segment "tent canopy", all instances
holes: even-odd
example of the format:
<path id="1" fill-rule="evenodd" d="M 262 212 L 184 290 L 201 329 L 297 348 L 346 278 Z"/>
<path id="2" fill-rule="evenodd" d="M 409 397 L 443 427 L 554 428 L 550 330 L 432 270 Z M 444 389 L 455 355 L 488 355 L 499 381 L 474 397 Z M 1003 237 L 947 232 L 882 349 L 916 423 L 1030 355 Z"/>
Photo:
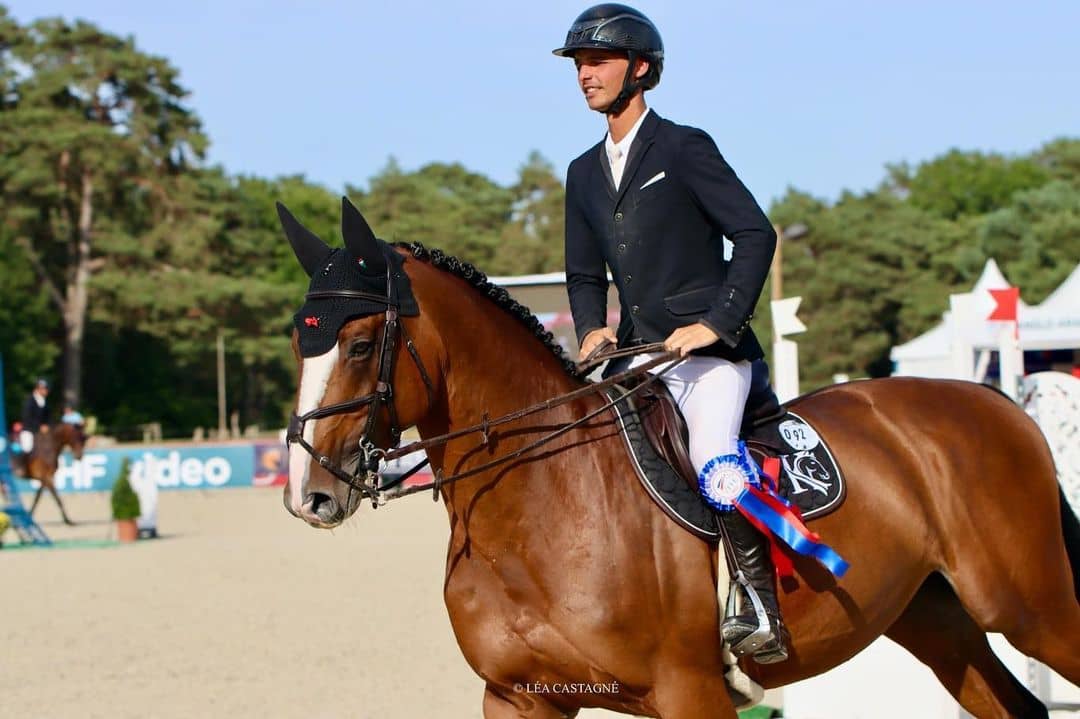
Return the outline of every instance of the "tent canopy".
<path id="1" fill-rule="evenodd" d="M 889 355 L 895 364 L 894 374 L 942 376 L 949 376 L 951 346 L 954 333 L 962 333 L 975 350 L 997 350 L 1002 331 L 1011 331 L 1011 323 L 986 320 L 995 306 L 989 290 L 1009 288 L 1010 284 L 994 260 L 989 258 L 972 290 L 972 313 L 968 318 L 954 318 L 951 310 L 943 313 L 943 322 L 906 343 L 893 347 Z M 1080 349 L 1080 262 L 1068 278 L 1041 304 L 1034 306 L 1027 305 L 1021 300 L 1018 305 L 1019 343 L 1022 350 Z"/>

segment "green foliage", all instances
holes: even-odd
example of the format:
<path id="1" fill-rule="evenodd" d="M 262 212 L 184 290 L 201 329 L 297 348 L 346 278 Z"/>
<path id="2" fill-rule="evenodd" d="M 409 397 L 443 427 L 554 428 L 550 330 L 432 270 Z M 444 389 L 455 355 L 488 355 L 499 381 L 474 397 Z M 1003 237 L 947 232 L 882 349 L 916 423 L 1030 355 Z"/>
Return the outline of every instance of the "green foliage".
<path id="1" fill-rule="evenodd" d="M 130 460 L 126 456 L 122 463 L 119 475 L 113 485 L 110 498 L 113 518 L 117 520 L 123 520 L 136 519 L 141 513 L 140 502 L 130 483 Z"/>
<path id="2" fill-rule="evenodd" d="M 1038 188 L 1018 193 L 1009 205 L 981 217 L 975 227 L 975 238 L 982 255 L 995 258 L 1010 281 L 1022 288 L 1025 302 L 1039 303 L 1071 273 L 1080 257 L 1080 188 L 1062 179 L 1056 179 Z"/>
<path id="3" fill-rule="evenodd" d="M 499 242 L 501 230 L 511 215 L 512 194 L 486 177 L 469 171 L 459 164 L 448 165 L 439 163 L 430 164 L 413 173 L 405 173 L 392 158 L 384 170 L 370 180 L 370 190 L 365 193 L 350 187 L 348 192 L 380 236 L 389 241 L 418 241 L 468 259 L 482 267 L 490 266 Z"/>
<path id="4" fill-rule="evenodd" d="M 964 216 L 981 214 L 1005 205 L 1015 193 L 1039 186 L 1049 179 L 1048 173 L 1039 164 L 1028 158 L 1009 159 L 1000 155 L 952 150 L 942 156 L 920 165 L 914 174 L 904 165 L 890 167 L 894 189 L 901 191 L 913 206 L 943 218 L 954 220 Z"/>
<path id="5" fill-rule="evenodd" d="M 81 20 L 70 23 L 59 18 L 41 19 L 21 27 L 0 7 L 0 216 L 4 235 L 33 266 L 36 284 L 54 305 L 40 325 L 60 339 L 65 361 L 64 389 L 70 401 L 79 401 L 82 342 L 88 306 L 94 305 L 92 286 L 96 272 L 134 276 L 136 270 L 154 266 L 167 236 L 159 230 L 174 223 L 191 185 L 185 175 L 199 163 L 207 143 L 197 118 L 183 103 L 188 93 L 178 83 L 178 72 L 164 59 L 140 51 L 132 38 L 120 38 Z"/>
<path id="6" fill-rule="evenodd" d="M 1080 254 L 1080 141 L 1060 139 L 1048 144 L 1028 157 L 1013 158 L 952 151 L 913 170 L 903 166 L 890 167 L 888 179 L 876 189 L 859 195 L 847 193 L 832 205 L 793 190 L 771 208 L 771 217 L 781 225 L 807 224 L 811 234 L 784 244 L 784 296 L 803 296 L 800 314 L 809 331 L 798 336 L 803 390 L 829 383 L 834 372 L 856 376 L 883 376 L 890 372 L 889 350 L 939 323 L 950 294 L 969 290 L 989 257 L 995 258 L 1029 303 L 1038 303 L 1074 269 Z"/>
<path id="7" fill-rule="evenodd" d="M 1046 170 L 1052 178 L 1062 180 L 1069 183 L 1074 187 L 1080 186 L 1080 139 L 1059 138 L 1046 144 L 1033 155 L 1033 160 Z"/>
<path id="8" fill-rule="evenodd" d="M 228 175 L 220 168 L 201 165 L 207 138 L 171 63 L 89 23 L 47 19 L 20 26 L 0 7 L 0 349 L 5 355 L 7 413 L 14 418 L 35 376 L 61 379 L 61 358 L 77 349 L 70 337 L 73 318 L 84 318 L 84 410 L 99 417 L 106 432 L 128 437 L 138 423 L 161 422 L 168 437 L 216 424 L 216 338 L 225 338 L 229 411 L 239 411 L 241 425 L 283 426 L 296 388 L 290 340 L 292 317 L 309 282 L 280 231 L 274 205 L 279 199 L 330 245 L 341 245 L 338 195 L 299 176 L 268 178 Z M 995 257 L 1029 303 L 1038 302 L 1071 271 L 1080 255 L 1080 139 L 1057 138 L 1028 155 L 1016 157 L 953 150 L 916 166 L 891 165 L 880 187 L 827 202 L 791 188 L 770 210 L 777 225 L 806 224 L 811 233 L 783 245 L 784 295 L 804 297 L 800 313 L 810 330 L 798 337 L 804 390 L 828 383 L 835 372 L 860 376 L 888 374 L 888 350 L 939 322 L 950 293 L 969 289 L 988 257 Z M 418 241 L 462 257 L 491 275 L 537 273 L 563 270 L 563 185 L 551 164 L 533 151 L 508 188 L 459 164 L 433 163 L 409 172 L 392 159 L 367 184 L 345 188 L 380 237 L 390 241 Z M 66 304 L 80 271 L 86 271 L 86 308 Z M 756 311 L 755 330 L 769 339 L 768 287 Z"/>
<path id="9" fill-rule="evenodd" d="M 49 376 L 52 364 L 59 354 L 59 348 L 52 341 L 50 329 L 55 324 L 55 310 L 41 292 L 31 267 L 22 250 L 15 246 L 9 234 L 0 225 L 0 351 L 4 359 L 4 400 L 7 418 L 20 417 L 22 403 L 31 389 L 35 379 L 40 376 Z"/>
<path id="10" fill-rule="evenodd" d="M 381 172 L 372 178 L 367 193 L 350 186 L 348 193 L 381 237 L 389 241 L 420 242 L 431 247 L 437 247 L 475 264 L 490 275 L 557 271 L 562 269 L 563 188 L 550 163 L 533 151 L 519 171 L 519 180 L 512 186 L 505 189 L 486 177 L 469 171 L 459 164 L 430 164 L 414 172 L 404 172 L 392 157 Z"/>
<path id="11" fill-rule="evenodd" d="M 501 275 L 528 274 L 561 271 L 564 266 L 564 219 L 565 191 L 551 164 L 535 151 L 530 154 L 526 163 L 520 168 L 518 181 L 510 190 L 513 198 L 510 221 L 504 225 L 498 247 L 495 252 L 489 273 Z"/>

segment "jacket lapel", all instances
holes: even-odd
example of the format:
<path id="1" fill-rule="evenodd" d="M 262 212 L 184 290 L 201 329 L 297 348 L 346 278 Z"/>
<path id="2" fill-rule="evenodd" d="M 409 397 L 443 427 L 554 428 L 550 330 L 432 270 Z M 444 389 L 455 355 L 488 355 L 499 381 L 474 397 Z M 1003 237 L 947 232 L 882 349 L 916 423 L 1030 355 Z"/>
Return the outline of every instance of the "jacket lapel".
<path id="1" fill-rule="evenodd" d="M 605 186 L 611 199 L 615 199 L 616 195 L 616 189 L 613 178 L 609 161 L 606 154 L 604 142 L 601 142 L 598 146 L 598 150 L 597 155 L 602 174 L 606 181 Z"/>
<path id="2" fill-rule="evenodd" d="M 649 111 L 640 128 L 630 148 L 623 173 L 622 180 L 617 196 L 616 207 L 620 204 L 628 189 L 632 186 L 634 178 L 643 158 L 652 144 L 660 119 L 655 111 Z M 608 174 L 610 180 L 610 168 Z"/>

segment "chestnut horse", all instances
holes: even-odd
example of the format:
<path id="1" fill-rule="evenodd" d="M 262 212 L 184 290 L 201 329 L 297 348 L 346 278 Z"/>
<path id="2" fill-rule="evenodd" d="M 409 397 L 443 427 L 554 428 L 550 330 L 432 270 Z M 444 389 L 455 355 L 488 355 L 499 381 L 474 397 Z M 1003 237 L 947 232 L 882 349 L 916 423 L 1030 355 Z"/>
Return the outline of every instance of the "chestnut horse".
<path id="1" fill-rule="evenodd" d="M 1050 452 L 1035 422 L 1003 395 L 975 383 L 892 377 L 833 386 L 789 403 L 823 435 L 849 480 L 844 506 L 812 525 L 852 566 L 840 581 L 814 562 L 795 556 L 796 583 L 784 585 L 779 600 L 791 634 L 790 659 L 764 666 L 743 660 L 743 669 L 765 687 L 781 686 L 834 668 L 885 634 L 927 664 L 961 705 L 979 717 L 1046 716 L 1046 708 L 1004 668 L 987 643 L 986 632 L 1001 632 L 1021 651 L 1080 684 L 1080 525 L 1059 488 Z M 482 709 L 486 719 L 572 717 L 585 706 L 668 719 L 734 718 L 737 714 L 725 685 L 716 588 L 718 549 L 690 535 L 660 511 L 639 484 L 611 417 L 606 413 L 521 457 L 440 488 L 451 527 L 443 596 L 464 659 L 486 683 Z M 355 209 L 345 204 L 345 249 L 332 250 L 280 208 L 287 235 L 312 281 L 309 303 L 328 297 L 317 285 L 337 261 L 373 266 L 376 281 L 345 289 L 369 300 L 381 281 L 391 309 L 410 296 L 419 313 L 343 310 L 341 326 L 324 327 L 318 313 L 298 315 L 294 345 L 299 363 L 298 415 L 290 429 L 290 475 L 284 498 L 288 511 L 316 528 L 336 528 L 361 506 L 361 493 L 334 474 L 344 466 L 363 465 L 357 447 L 390 445 L 399 427 L 416 426 L 422 437 L 434 437 L 583 387 L 535 318 L 469 265 L 418 245 L 391 247 L 375 239 Z M 459 436 L 427 451 L 434 469 L 449 476 L 501 457 L 602 405 L 599 397 L 589 396 L 476 435 Z M 305 351 L 304 325 L 330 331 L 330 349 L 317 355 Z M 378 386 L 386 359 L 392 362 L 389 386 Z M 377 350 L 391 323 L 393 340 L 385 353 Z M 380 280 L 390 258 L 402 272 Z M 369 403 L 380 391 L 387 403 Z"/>
<path id="2" fill-rule="evenodd" d="M 13 473 L 27 480 L 37 480 L 39 484 L 29 511 L 32 516 L 44 492 L 48 491 L 56 502 L 65 525 L 75 524 L 68 516 L 54 484 L 54 477 L 59 465 L 59 458 L 65 447 L 70 448 L 75 459 L 82 459 L 85 442 L 85 435 L 81 427 L 68 423 L 59 423 L 44 431 L 40 431 L 35 435 L 33 450 L 28 454 L 10 454 Z"/>

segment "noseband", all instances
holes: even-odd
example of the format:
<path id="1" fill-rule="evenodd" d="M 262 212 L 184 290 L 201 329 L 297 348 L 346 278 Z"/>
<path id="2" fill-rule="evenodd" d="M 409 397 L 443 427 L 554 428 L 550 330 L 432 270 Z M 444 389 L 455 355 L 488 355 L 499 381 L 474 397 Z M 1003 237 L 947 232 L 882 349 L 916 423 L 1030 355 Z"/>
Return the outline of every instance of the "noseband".
<path id="1" fill-rule="evenodd" d="M 379 493 L 378 480 L 379 463 L 387 452 L 371 441 L 376 428 L 379 411 L 383 406 L 387 408 L 390 420 L 391 447 L 398 445 L 401 435 L 392 386 L 397 335 L 400 333 L 426 387 L 429 404 L 434 402 L 434 388 L 415 346 L 399 319 L 399 309 L 391 268 L 388 262 L 385 296 L 357 290 L 346 289 L 310 292 L 305 295 L 307 299 L 325 299 L 338 297 L 352 299 L 361 299 L 386 305 L 384 327 L 380 349 L 377 381 L 375 391 L 361 397 L 318 408 L 299 416 L 294 411 L 290 416 L 286 437 L 287 444 L 297 443 L 322 467 L 367 498 L 376 499 Z M 359 460 L 354 472 L 350 472 L 327 456 L 316 451 L 303 437 L 304 428 L 307 421 L 353 412 L 370 405 L 363 434 L 358 444 Z"/>

